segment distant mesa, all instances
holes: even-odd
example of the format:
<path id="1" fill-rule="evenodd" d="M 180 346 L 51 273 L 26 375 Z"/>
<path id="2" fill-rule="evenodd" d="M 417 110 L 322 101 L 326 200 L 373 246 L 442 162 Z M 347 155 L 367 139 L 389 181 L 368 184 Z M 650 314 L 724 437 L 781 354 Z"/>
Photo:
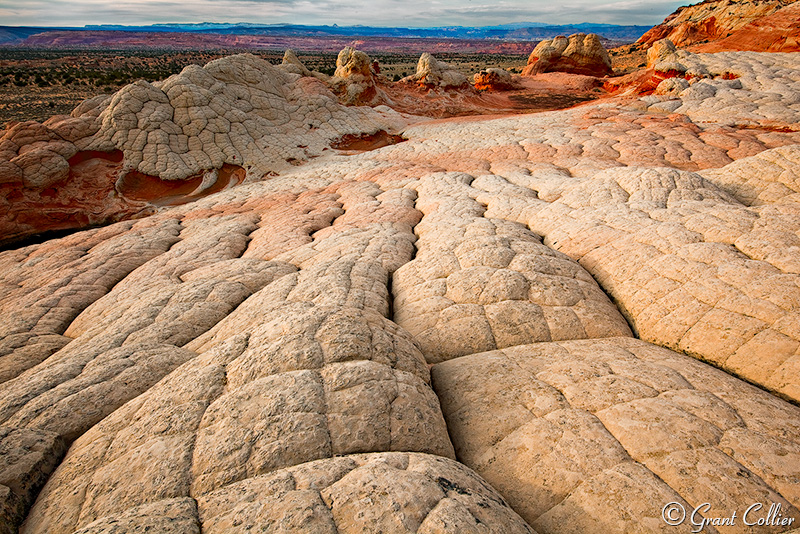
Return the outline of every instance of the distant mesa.
<path id="1" fill-rule="evenodd" d="M 522 76 L 528 76 L 548 72 L 563 72 L 600 77 L 608 76 L 613 74 L 610 57 L 596 34 L 575 34 L 568 37 L 560 36 L 553 39 L 540 42 L 530 55 L 527 66 L 523 69 Z"/>
<path id="2" fill-rule="evenodd" d="M 370 40 L 376 47 L 393 40 L 392 47 L 402 41 L 417 52 L 431 49 L 429 44 L 419 43 L 420 38 L 435 42 L 444 39 L 451 47 L 454 40 L 484 41 L 490 43 L 520 44 L 575 33 L 596 33 L 613 42 L 632 43 L 648 30 L 648 26 L 626 26 L 587 23 L 568 25 L 557 25 L 527 22 L 495 26 L 475 27 L 430 27 L 426 28 L 269 24 L 265 25 L 248 23 L 164 24 L 145 26 L 103 25 L 89 25 L 82 27 L 63 27 L 57 28 L 0 26 L 0 43 L 27 46 L 47 47 L 54 46 L 68 47 L 78 45 L 100 48 L 114 42 L 124 47 L 133 46 L 165 48 L 190 45 L 208 48 L 223 46 L 247 47 L 286 46 L 307 49 L 302 43 L 314 38 L 317 47 L 325 43 L 341 48 L 341 40 L 346 37 Z"/>

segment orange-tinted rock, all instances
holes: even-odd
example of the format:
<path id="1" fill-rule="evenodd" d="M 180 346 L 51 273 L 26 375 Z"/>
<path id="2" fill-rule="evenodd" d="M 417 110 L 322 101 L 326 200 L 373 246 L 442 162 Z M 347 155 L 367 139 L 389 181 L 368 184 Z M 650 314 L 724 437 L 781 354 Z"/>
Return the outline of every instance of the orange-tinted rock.
<path id="1" fill-rule="evenodd" d="M 38 188 L 24 183 L 8 183 L 0 186 L 0 203 L 4 215 L 0 219 L 0 243 L 8 243 L 36 233 L 85 227 L 113 222 L 146 211 L 145 206 L 137 202 L 130 202 L 115 193 L 114 187 L 122 162 L 122 153 L 118 151 L 111 153 L 94 152 L 78 153 L 68 160 L 62 158 L 64 170 L 55 181 Z"/>
<path id="2" fill-rule="evenodd" d="M 661 24 L 654 27 L 642 36 L 637 43 L 650 44 L 667 37 L 678 46 L 682 47 L 711 40 L 723 39 L 753 22 L 771 15 L 782 8 L 795 2 L 797 0 L 706 0 L 698 4 L 681 7 L 672 14 Z M 745 48 L 749 50 L 765 50 L 762 48 Z M 756 42 L 753 46 L 760 46 Z"/>
<path id="3" fill-rule="evenodd" d="M 701 52 L 717 52 L 729 50 L 745 50 L 771 52 L 795 52 L 800 51 L 800 4 L 795 3 L 777 11 L 771 15 L 754 20 L 729 36 L 721 40 L 697 46 L 694 50 Z"/>
<path id="4" fill-rule="evenodd" d="M 219 191 L 240 183 L 244 180 L 246 172 L 242 167 L 224 163 L 222 168 L 218 170 L 210 170 L 202 174 L 179 181 L 170 181 L 147 175 L 133 170 L 121 176 L 117 183 L 117 191 L 124 197 L 132 200 L 149 202 L 155 205 L 176 205 L 188 202 Z"/>
<path id="5" fill-rule="evenodd" d="M 469 88 L 469 83 L 466 77 L 460 72 L 445 62 L 437 59 L 429 53 L 423 53 L 418 61 L 416 73 L 401 80 L 406 83 L 415 83 L 426 90 L 437 89 L 465 89 Z"/>
<path id="6" fill-rule="evenodd" d="M 348 46 L 343 49 L 339 54 L 336 61 L 336 70 L 334 76 L 330 81 L 333 90 L 339 98 L 341 103 L 347 105 L 378 105 L 386 102 L 385 94 L 377 87 L 377 74 L 372 67 L 373 62 L 367 54 Z"/>
<path id="7" fill-rule="evenodd" d="M 226 164 L 219 170 L 210 170 L 184 180 L 168 181 L 133 170 L 123 172 L 123 155 L 121 151 L 106 152 L 83 151 L 77 153 L 68 160 L 62 158 L 65 169 L 57 179 L 43 187 L 32 187 L 28 184 L 11 183 L 0 187 L 0 205 L 4 206 L 6 215 L 0 221 L 0 243 L 12 242 L 33 234 L 101 225 L 152 212 L 154 206 L 176 205 L 192 201 L 241 183 L 247 174 L 242 167 Z M 40 150 L 26 153 L 35 155 Z"/>
<path id="8" fill-rule="evenodd" d="M 474 87 L 479 90 L 500 91 L 513 89 L 517 87 L 510 73 L 506 69 L 492 68 L 488 68 L 477 73 L 474 78 Z"/>
<path id="9" fill-rule="evenodd" d="M 539 43 L 529 57 L 527 66 L 523 70 L 522 75 L 526 76 L 555 71 L 600 77 L 607 76 L 613 73 L 610 57 L 596 34 L 574 34 L 568 38 L 560 36 L 552 40 L 546 40 Z"/>

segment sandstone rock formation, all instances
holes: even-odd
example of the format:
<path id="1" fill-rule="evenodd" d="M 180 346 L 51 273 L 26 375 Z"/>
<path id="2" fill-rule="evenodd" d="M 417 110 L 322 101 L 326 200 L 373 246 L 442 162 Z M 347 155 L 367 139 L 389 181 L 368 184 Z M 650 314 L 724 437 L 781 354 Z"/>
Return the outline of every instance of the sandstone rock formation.
<path id="1" fill-rule="evenodd" d="M 414 186 L 418 193 L 416 206 L 424 215 L 423 221 L 416 226 L 417 252 L 415 259 L 398 269 L 394 278 L 395 307 L 394 320 L 416 338 L 430 363 L 492 349 L 541 341 L 631 335 L 627 324 L 589 274 L 568 258 L 541 244 L 540 239 L 522 226 L 505 220 L 486 217 L 482 206 L 474 199 L 475 191 L 467 186 L 473 179 L 468 175 L 432 175 L 423 178 Z"/>
<path id="2" fill-rule="evenodd" d="M 312 76 L 313 74 L 299 59 L 294 51 L 295 50 L 287 49 L 284 54 L 282 62 L 279 67 L 288 72 L 303 76 Z"/>
<path id="3" fill-rule="evenodd" d="M 217 90 L 208 106 L 221 116 L 254 100 L 265 105 L 246 114 L 272 136 L 219 158 L 250 157 L 246 182 L 180 205 L 160 207 L 151 215 L 0 253 L 0 524 L 28 533 L 312 531 L 316 532 L 457 533 L 690 532 L 694 525 L 666 526 L 660 511 L 670 501 L 691 509 L 709 501 L 708 519 L 757 503 L 778 503 L 795 524 L 769 525 L 756 532 L 790 532 L 800 517 L 800 177 L 800 83 L 795 54 L 736 53 L 694 54 L 663 44 L 653 63 L 674 62 L 683 70 L 651 95 L 606 99 L 567 110 L 492 118 L 470 117 L 413 123 L 402 130 L 405 141 L 367 152 L 322 150 L 345 132 L 357 135 L 412 120 L 384 108 L 343 108 L 321 81 L 239 57 L 184 72 L 186 99 Z M 124 162 L 142 158 L 137 173 L 182 158 L 153 134 L 154 149 L 127 145 L 135 129 L 162 132 L 169 109 L 180 115 L 163 83 L 160 87 L 132 86 L 115 95 L 97 116 L 98 130 L 80 150 L 125 149 Z M 309 154 L 261 179 L 255 168 L 265 169 L 305 139 Z M 327 121 L 305 131 L 279 128 L 300 118 Z M 706 532 L 744 532 L 748 530 L 708 526 Z"/>
<path id="4" fill-rule="evenodd" d="M 342 103 L 346 105 L 378 105 L 386 102 L 386 98 L 382 91 L 377 87 L 376 73 L 372 69 L 372 61 L 367 54 L 351 47 L 345 47 L 339 54 L 336 61 L 336 70 L 330 84 Z"/>
<path id="5" fill-rule="evenodd" d="M 642 36 L 637 42 L 643 44 L 651 44 L 659 40 L 668 38 L 678 46 L 682 47 L 706 41 L 713 41 L 725 38 L 760 19 L 768 19 L 773 14 L 794 3 L 797 0 L 705 0 L 697 4 L 680 7 L 661 24 L 654 27 Z M 749 44 L 755 48 L 736 48 L 740 50 L 756 50 L 767 51 L 769 48 L 762 48 L 763 44 L 755 40 Z M 766 23 L 763 27 L 770 27 L 771 23 Z"/>
<path id="6" fill-rule="evenodd" d="M 416 83 L 421 87 L 427 89 L 464 89 L 469 87 L 469 83 L 465 75 L 453 68 L 448 64 L 442 61 L 438 60 L 429 53 L 423 53 L 418 61 L 416 73 L 400 81 L 408 83 Z"/>
<path id="7" fill-rule="evenodd" d="M 607 76 L 613 73 L 610 57 L 596 34 L 574 34 L 568 38 L 560 36 L 550 40 L 541 41 L 534 49 L 529 57 L 527 66 L 523 69 L 522 76 L 528 76 L 548 72 L 563 72 L 600 77 Z"/>
<path id="8" fill-rule="evenodd" d="M 678 80 L 667 83 L 658 91 L 692 101 L 680 111 L 696 121 L 702 120 L 701 113 L 707 113 L 709 121 L 742 126 L 748 124 L 781 129 L 796 130 L 798 118 L 794 92 L 798 77 L 791 67 L 795 62 L 795 54 L 785 53 L 723 52 L 714 54 L 694 53 L 684 49 L 678 49 L 669 39 L 656 42 L 647 52 L 647 70 L 621 79 L 617 84 L 631 92 L 649 95 L 657 89 L 662 82 L 671 78 L 684 79 L 689 86 Z M 682 101 L 676 98 L 671 102 L 655 99 L 644 99 L 650 105 L 658 104 L 661 112 L 671 112 L 681 107 Z M 785 75 L 771 76 L 785 68 L 791 69 Z M 734 109 L 726 118 L 720 109 Z M 763 106 L 754 102 L 763 102 Z"/>
<path id="9" fill-rule="evenodd" d="M 370 134 L 385 130 L 397 131 L 406 122 L 390 109 L 344 108 L 323 82 L 309 76 L 293 54 L 287 54 L 289 67 L 277 68 L 252 55 L 238 55 L 214 61 L 204 67 L 192 66 L 162 82 L 137 81 L 110 97 L 98 97 L 79 106 L 70 117 L 56 117 L 42 124 L 24 123 L 9 127 L 0 140 L 0 205 L 4 206 L 0 227 L 4 241 L 47 230 L 72 228 L 111 222 L 139 213 L 148 213 L 150 204 L 162 198 L 186 197 L 192 199 L 249 179 L 257 179 L 321 154 L 342 136 Z M 351 60 L 350 66 L 342 65 L 339 75 L 347 76 L 347 88 L 362 82 Z M 156 200 L 138 194 L 140 190 L 161 191 Z M 219 173 L 227 164 L 229 171 Z"/>
<path id="10" fill-rule="evenodd" d="M 776 401 L 772 396 L 687 357 L 633 338 L 536 344 L 462 357 L 434 366 L 432 373 L 458 456 L 500 491 L 529 524 L 541 532 L 629 531 L 631 525 L 622 517 L 633 517 L 642 532 L 692 532 L 696 525 L 667 526 L 661 515 L 665 503 L 678 502 L 690 510 L 700 503 L 710 502 L 712 507 L 703 510 L 704 517 L 727 517 L 731 510 L 745 510 L 760 499 L 781 504 L 784 516 L 797 517 L 798 489 L 796 481 L 800 464 L 800 409 Z M 739 523 L 739 529 L 718 529 L 722 532 L 746 532 L 750 529 Z M 779 474 L 770 467 L 784 462 L 787 470 Z M 605 509 L 621 510 L 619 516 L 610 519 Z M 503 413 L 503 418 L 487 418 L 486 413 Z M 781 528 L 761 528 L 763 532 L 781 532 Z M 782 421 L 778 427 L 766 422 Z"/>
<path id="11" fill-rule="evenodd" d="M 488 68 L 474 75 L 474 85 L 476 89 L 493 91 L 514 89 L 519 85 L 514 82 L 510 72 L 504 69 L 496 68 Z"/>
<path id="12" fill-rule="evenodd" d="M 722 39 L 694 47 L 695 51 L 706 52 L 716 52 L 730 50 L 776 52 L 800 52 L 800 36 L 797 31 L 800 26 L 800 4 L 794 3 L 780 9 L 768 16 L 759 17 Z"/>

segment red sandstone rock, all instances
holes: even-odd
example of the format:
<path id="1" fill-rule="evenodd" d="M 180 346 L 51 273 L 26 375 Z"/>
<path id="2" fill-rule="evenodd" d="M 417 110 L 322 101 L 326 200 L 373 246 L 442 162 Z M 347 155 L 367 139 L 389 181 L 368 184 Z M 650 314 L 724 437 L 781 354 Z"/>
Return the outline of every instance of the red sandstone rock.
<path id="1" fill-rule="evenodd" d="M 546 40 L 539 43 L 529 57 L 528 64 L 522 72 L 523 77 L 540 73 L 557 71 L 601 77 L 609 75 L 613 73 L 609 56 L 596 34 L 575 34 L 568 38 L 560 36 L 552 40 Z"/>
<path id="2" fill-rule="evenodd" d="M 637 42 L 644 44 L 651 44 L 659 40 L 668 38 L 678 46 L 682 47 L 711 40 L 712 41 L 726 38 L 741 29 L 763 18 L 768 18 L 777 11 L 797 0 L 706 0 L 695 5 L 682 7 L 677 10 L 661 24 L 654 27 L 642 36 Z M 750 41 L 747 48 L 723 48 L 742 50 L 766 50 L 758 41 Z M 798 28 L 795 23 L 795 33 Z"/>
<path id="3" fill-rule="evenodd" d="M 771 15 L 756 19 L 724 39 L 697 46 L 692 49 L 701 52 L 718 52 L 727 50 L 777 52 L 800 52 L 800 3 L 795 3 L 779 10 Z"/>
<path id="4" fill-rule="evenodd" d="M 479 90 L 500 91 L 513 89 L 519 86 L 514 81 L 510 73 L 506 69 L 492 68 L 488 68 L 477 73 L 474 78 L 474 87 Z"/>

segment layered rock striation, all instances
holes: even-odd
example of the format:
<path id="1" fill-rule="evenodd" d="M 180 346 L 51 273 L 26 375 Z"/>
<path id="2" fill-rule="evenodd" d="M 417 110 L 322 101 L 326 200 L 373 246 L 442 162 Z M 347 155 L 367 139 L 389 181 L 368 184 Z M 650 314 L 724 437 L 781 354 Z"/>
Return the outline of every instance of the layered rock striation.
<path id="1" fill-rule="evenodd" d="M 221 136 L 219 164 L 240 165 L 249 173 L 245 182 L 181 205 L 159 207 L 151 215 L 0 253 L 0 395 L 0 523 L 24 533 L 177 532 L 322 532 L 451 533 L 691 532 L 695 525 L 668 526 L 660 513 L 671 501 L 713 519 L 757 502 L 780 505 L 784 518 L 800 517 L 800 202 L 799 82 L 794 54 L 735 53 L 691 54 L 662 43 L 651 61 L 682 69 L 652 95 L 603 100 L 567 110 L 535 114 L 418 122 L 403 129 L 405 141 L 367 152 L 324 150 L 335 136 L 368 132 L 410 120 L 386 108 L 344 108 L 324 85 L 289 58 L 281 69 L 242 56 L 195 68 L 158 86 L 133 85 L 113 96 L 90 122 L 98 128 L 82 150 L 117 150 L 142 173 L 195 172 L 187 152 L 174 152 L 166 129 L 183 101 L 205 97 L 218 117 L 242 115 L 270 134 L 242 146 Z M 796 524 L 761 525 L 759 532 L 790 532 Z M 286 163 L 302 138 L 308 154 Z M 745 532 L 740 525 L 705 528 L 710 532 Z M 259 176 L 283 157 L 266 180 Z"/>
<path id="2" fill-rule="evenodd" d="M 415 74 L 401 80 L 406 83 L 414 83 L 427 90 L 438 89 L 467 89 L 469 86 L 469 82 L 464 74 L 453 68 L 445 62 L 437 59 L 429 53 L 423 53 L 418 62 Z"/>
<path id="3" fill-rule="evenodd" d="M 716 52 L 730 50 L 776 52 L 800 52 L 800 38 L 796 29 L 800 26 L 800 4 L 792 3 L 767 16 L 759 17 L 725 37 L 719 40 L 695 46 L 695 50 L 703 52 Z"/>
<path id="4" fill-rule="evenodd" d="M 139 213 L 151 213 L 149 200 L 190 200 L 249 179 L 255 180 L 320 155 L 344 135 L 357 136 L 401 128 L 406 122 L 389 108 L 344 107 L 330 90 L 328 85 L 300 68 L 291 53 L 281 69 L 253 56 L 245 54 L 216 60 L 203 67 L 191 66 L 162 82 L 137 81 L 112 96 L 95 98 L 79 106 L 70 117 L 56 117 L 42 124 L 24 123 L 9 127 L 0 141 L 0 202 L 6 208 L 0 224 L 4 241 L 43 231 L 107 223 Z M 348 81 L 344 93 L 352 92 L 353 82 L 360 88 L 356 96 L 345 98 L 346 103 L 362 103 L 371 78 L 357 79 L 356 67 L 342 65 L 338 74 Z M 141 196 L 152 190 L 162 191 L 156 199 Z M 360 53 L 353 52 L 348 56 L 341 60 L 353 63 Z"/>
<path id="5" fill-rule="evenodd" d="M 534 49 L 528 59 L 527 65 L 522 72 L 522 76 L 530 76 L 541 73 L 552 72 L 565 72 L 575 74 L 599 77 L 609 76 L 613 73 L 610 57 L 596 34 L 575 34 L 568 37 L 560 36 L 550 40 L 541 41 Z"/>
<path id="6" fill-rule="evenodd" d="M 642 36 L 637 42 L 648 45 L 662 39 L 668 38 L 677 45 L 683 47 L 699 43 L 724 39 L 753 24 L 759 24 L 763 27 L 770 27 L 773 23 L 760 21 L 769 20 L 771 16 L 794 4 L 796 0 L 705 0 L 694 5 L 680 7 L 661 24 L 654 27 Z M 736 48 L 740 50 L 755 50 L 768 51 L 764 44 L 755 39 L 747 44 L 748 48 Z"/>

